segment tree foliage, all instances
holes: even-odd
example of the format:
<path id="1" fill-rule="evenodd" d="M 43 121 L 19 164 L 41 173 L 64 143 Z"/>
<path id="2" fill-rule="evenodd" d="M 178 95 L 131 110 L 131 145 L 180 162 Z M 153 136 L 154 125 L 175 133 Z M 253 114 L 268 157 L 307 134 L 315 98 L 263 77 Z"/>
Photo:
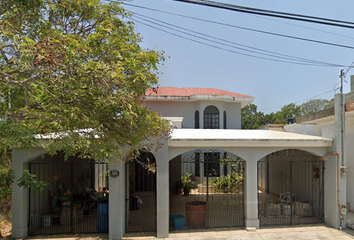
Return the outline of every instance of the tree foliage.
<path id="1" fill-rule="evenodd" d="M 51 153 L 63 151 L 66 157 L 77 154 L 83 157 L 104 158 L 115 154 L 122 156 L 118 146 L 129 146 L 131 153 L 136 153 L 138 149 L 159 147 L 159 139 L 168 137 L 169 126 L 158 114 L 147 109 L 142 103 L 142 99 L 147 89 L 157 87 L 157 64 L 164 58 L 160 53 L 142 49 L 139 45 L 141 37 L 134 32 L 133 23 L 122 20 L 128 15 L 118 3 L 102 3 L 98 0 L 1 0 L 0 6 L 0 137 L 2 146 L 31 147 L 39 143 L 37 139 L 48 138 L 40 142 Z"/>
<path id="2" fill-rule="evenodd" d="M 328 108 L 331 107 L 331 103 L 329 100 L 323 99 L 312 99 L 314 100 L 310 100 L 300 105 L 301 113 L 303 115 L 309 114 L 310 113 L 314 113 Z M 333 103 L 332 104 L 333 106 Z"/>
<path id="3" fill-rule="evenodd" d="M 287 124 L 289 119 L 293 118 L 294 119 L 297 117 L 295 116 L 301 115 L 300 106 L 296 106 L 296 104 L 295 103 L 291 103 L 287 105 L 285 105 L 283 106 L 280 111 L 276 112 L 273 117 L 273 123 L 276 124 Z"/>
<path id="4" fill-rule="evenodd" d="M 12 169 L 11 160 L 11 153 L 12 152 L 7 149 L 4 149 L 0 150 L 0 206 L 4 200 L 5 201 L 10 197 L 12 192 L 11 187 L 14 177 L 14 173 Z M 1 210 L 0 213 L 2 212 Z"/>
<path id="5" fill-rule="evenodd" d="M 242 129 L 257 129 L 263 125 L 264 125 L 264 116 L 263 112 L 258 112 L 257 110 L 257 106 L 254 104 L 250 104 L 248 105 L 242 109 L 241 114 L 241 123 Z"/>
<path id="6" fill-rule="evenodd" d="M 263 112 L 257 111 L 257 106 L 254 104 L 250 104 L 242 109 L 242 129 L 257 129 L 264 125 L 269 124 L 288 124 L 288 119 L 292 118 L 296 119 L 297 116 L 320 111 L 333 106 L 333 101 L 322 99 L 313 99 L 306 102 L 299 106 L 294 103 L 292 103 L 285 105 L 278 111 L 274 113 L 264 114 Z"/>

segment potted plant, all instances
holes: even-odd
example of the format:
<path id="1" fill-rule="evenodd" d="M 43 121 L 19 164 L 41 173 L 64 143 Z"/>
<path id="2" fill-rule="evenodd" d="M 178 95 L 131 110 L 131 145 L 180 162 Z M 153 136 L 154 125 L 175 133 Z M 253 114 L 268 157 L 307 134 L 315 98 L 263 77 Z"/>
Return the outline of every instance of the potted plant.
<path id="1" fill-rule="evenodd" d="M 196 188 L 196 184 L 194 180 L 193 182 L 192 179 L 193 175 L 192 174 L 187 172 L 186 175 L 182 176 L 181 179 L 181 186 L 183 189 L 184 195 L 189 195 L 191 189 L 192 189 Z"/>

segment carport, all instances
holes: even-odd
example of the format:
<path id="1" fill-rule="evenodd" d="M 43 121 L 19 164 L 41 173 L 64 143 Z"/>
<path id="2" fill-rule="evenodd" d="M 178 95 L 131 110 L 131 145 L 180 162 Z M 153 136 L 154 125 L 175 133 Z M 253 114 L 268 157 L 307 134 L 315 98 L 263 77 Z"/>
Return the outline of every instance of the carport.
<path id="1" fill-rule="evenodd" d="M 244 215 L 243 226 L 259 228 L 260 224 L 258 197 L 259 190 L 258 177 L 258 161 L 273 153 L 285 150 L 299 150 L 317 157 L 323 156 L 332 150 L 332 139 L 307 135 L 261 130 L 233 130 L 211 129 L 174 129 L 170 139 L 156 152 L 152 153 L 156 160 L 156 237 L 168 237 L 170 226 L 170 197 L 171 189 L 169 168 L 171 160 L 183 154 L 201 149 L 213 149 L 237 156 L 244 161 L 243 180 L 243 207 Z M 111 171 L 116 171 L 120 174 L 115 177 L 109 176 L 109 239 L 121 239 L 126 231 L 126 219 L 127 203 L 125 191 L 127 181 L 129 181 L 129 172 L 126 172 L 126 164 L 117 160 L 108 166 Z M 323 210 L 324 222 L 331 226 L 337 227 L 339 223 L 338 214 L 336 181 L 337 177 L 337 164 L 335 156 L 329 155 L 322 160 L 326 169 L 322 176 L 323 180 L 323 195 L 324 201 Z M 26 190 L 14 186 L 13 203 L 13 237 L 26 237 L 28 221 L 25 214 L 28 210 L 25 203 L 28 199 Z M 29 161 L 42 152 L 40 149 L 31 151 L 15 149 L 13 155 L 15 173 L 20 173 L 26 168 Z M 151 219 L 140 219 L 144 221 L 155 221 Z M 17 180 L 21 175 L 16 175 Z"/>

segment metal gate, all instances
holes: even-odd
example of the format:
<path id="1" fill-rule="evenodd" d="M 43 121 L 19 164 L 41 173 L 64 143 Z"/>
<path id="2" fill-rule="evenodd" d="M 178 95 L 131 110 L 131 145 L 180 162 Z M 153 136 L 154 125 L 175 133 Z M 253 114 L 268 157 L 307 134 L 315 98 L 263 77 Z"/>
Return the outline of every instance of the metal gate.
<path id="1" fill-rule="evenodd" d="M 156 231 L 157 227 L 156 204 L 156 174 L 152 171 L 156 166 L 156 161 L 152 153 L 141 152 L 139 158 L 126 164 L 126 189 L 125 194 L 126 198 L 126 232 L 137 232 Z"/>
<path id="2" fill-rule="evenodd" d="M 63 155 L 59 153 L 54 156 L 44 155 L 30 162 L 29 167 L 30 173 L 35 175 L 37 181 L 41 181 L 47 184 L 47 189 L 38 192 L 31 188 L 29 190 L 29 235 L 71 234 L 78 233 L 87 233 L 108 232 L 108 165 L 104 162 L 96 162 L 91 159 L 81 159 L 72 157 L 65 161 Z"/>
<path id="3" fill-rule="evenodd" d="M 244 225 L 244 211 L 243 174 L 245 163 L 237 157 L 229 155 L 225 152 L 214 150 L 200 150 L 181 155 L 170 161 L 170 230 L 181 229 L 204 228 L 233 227 L 239 227 Z"/>
<path id="4" fill-rule="evenodd" d="M 258 191 L 259 215 L 260 225 L 282 225 L 303 224 L 324 223 L 324 162 L 315 159 L 313 155 L 303 152 L 293 151 L 289 157 L 284 151 L 274 155 L 267 156 L 267 158 L 258 162 Z"/>

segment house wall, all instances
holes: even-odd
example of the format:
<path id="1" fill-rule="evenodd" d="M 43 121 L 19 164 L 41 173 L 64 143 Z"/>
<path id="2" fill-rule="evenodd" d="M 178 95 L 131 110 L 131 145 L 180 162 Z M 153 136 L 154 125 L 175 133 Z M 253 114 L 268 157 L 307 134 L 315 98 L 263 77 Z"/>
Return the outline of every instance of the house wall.
<path id="1" fill-rule="evenodd" d="M 354 211 L 354 159 L 354 150 L 353 146 L 354 140 L 354 118 L 350 118 L 352 119 L 347 119 L 346 126 L 346 146 L 347 164 L 348 168 L 349 166 L 349 170 L 347 173 L 347 203 L 348 210 L 353 211 Z"/>
<path id="2" fill-rule="evenodd" d="M 109 166 L 109 170 L 118 170 L 120 174 L 118 177 L 112 178 L 110 175 L 109 180 L 109 186 L 110 190 L 109 199 L 109 239 L 122 239 L 125 233 L 125 224 L 126 220 L 125 218 L 126 214 L 125 210 L 126 206 L 125 195 L 125 185 L 126 181 L 129 181 L 128 175 L 125 171 L 125 162 L 121 162 L 116 158 L 111 161 L 112 162 Z"/>
<path id="3" fill-rule="evenodd" d="M 20 188 L 17 184 L 13 184 L 12 203 L 12 238 L 24 238 L 28 236 L 28 223 L 29 205 L 28 207 L 29 198 L 28 189 L 21 187 Z M 40 148 L 34 148 L 30 150 L 32 151 L 14 148 L 12 152 L 12 159 L 13 169 L 15 174 L 14 183 L 15 183 L 21 178 L 23 171 L 29 169 L 29 161 L 47 153 L 44 149 Z"/>
<path id="4" fill-rule="evenodd" d="M 199 111 L 200 128 L 204 128 L 203 123 L 204 122 L 203 115 L 204 110 L 206 107 L 211 105 L 217 107 L 219 111 L 220 121 L 220 128 L 223 128 L 223 112 L 226 111 L 227 121 L 227 129 L 241 129 L 241 104 L 237 102 L 229 102 L 206 100 L 200 101 L 145 101 L 145 105 L 149 108 L 155 111 L 159 112 L 162 117 L 183 117 L 182 128 L 195 128 L 195 111 Z"/>
<path id="5" fill-rule="evenodd" d="M 180 101 L 146 101 L 145 104 L 147 107 L 157 112 L 163 117 L 183 117 L 182 128 L 194 128 L 194 122 L 195 110 L 194 102 Z"/>
<path id="6" fill-rule="evenodd" d="M 338 199 L 336 194 L 338 190 L 337 185 L 337 155 L 329 155 L 326 159 L 325 163 L 324 186 L 324 199 L 325 219 L 325 223 L 332 227 L 339 228 L 340 223 L 339 218 L 339 209 L 337 203 Z M 327 126 L 322 129 L 323 135 L 325 137 L 330 137 L 335 138 L 335 133 L 336 129 L 335 125 L 330 125 L 332 126 Z M 336 147 L 332 145 L 332 151 L 336 153 Z"/>
<path id="7" fill-rule="evenodd" d="M 307 125 L 301 124 L 290 124 L 284 126 L 284 130 L 287 132 L 302 134 L 309 135 L 318 136 L 322 136 L 321 134 L 321 130 L 318 128 L 316 124 L 311 124 Z"/>

